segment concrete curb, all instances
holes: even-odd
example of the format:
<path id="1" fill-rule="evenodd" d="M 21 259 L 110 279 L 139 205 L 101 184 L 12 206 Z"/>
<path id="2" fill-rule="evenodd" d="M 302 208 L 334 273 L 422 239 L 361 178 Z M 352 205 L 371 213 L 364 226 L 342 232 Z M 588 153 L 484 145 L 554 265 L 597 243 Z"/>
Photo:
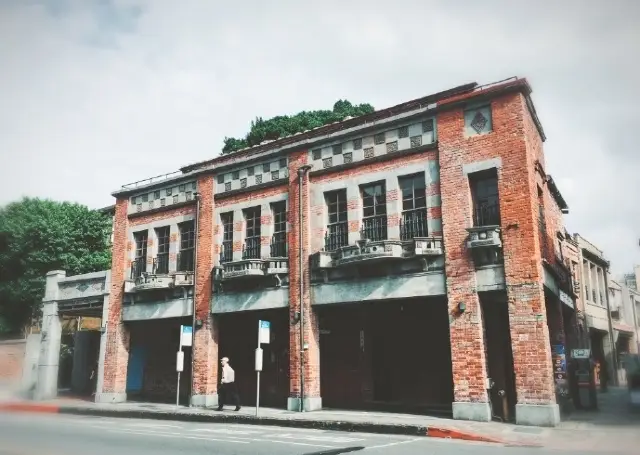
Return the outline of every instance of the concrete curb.
<path id="1" fill-rule="evenodd" d="M 429 426 L 405 424 L 387 424 L 372 422 L 357 422 L 326 420 L 294 419 L 253 416 L 224 413 L 193 413 L 171 412 L 144 410 L 92 408 L 48 403 L 19 403 L 0 403 L 0 412 L 15 412 L 57 414 L 119 418 L 162 420 L 209 423 L 220 423 L 257 425 L 350 432 L 429 437 L 508 445 L 518 445 L 509 441 L 460 430 Z"/>

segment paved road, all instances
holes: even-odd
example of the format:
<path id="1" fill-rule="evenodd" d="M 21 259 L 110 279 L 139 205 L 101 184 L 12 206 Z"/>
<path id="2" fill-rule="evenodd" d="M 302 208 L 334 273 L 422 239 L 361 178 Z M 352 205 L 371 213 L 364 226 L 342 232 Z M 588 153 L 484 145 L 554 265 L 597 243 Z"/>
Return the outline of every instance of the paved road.
<path id="1" fill-rule="evenodd" d="M 352 453 L 396 455 L 548 455 L 567 455 L 571 452 L 548 451 L 540 448 L 521 448 L 499 447 L 494 445 L 441 440 L 431 438 L 379 435 L 299 429 L 264 426 L 180 422 L 30 414 L 0 414 L 0 455 L 173 455 L 178 454 L 201 455 L 311 455 L 348 453 L 346 449 L 352 448 Z"/>

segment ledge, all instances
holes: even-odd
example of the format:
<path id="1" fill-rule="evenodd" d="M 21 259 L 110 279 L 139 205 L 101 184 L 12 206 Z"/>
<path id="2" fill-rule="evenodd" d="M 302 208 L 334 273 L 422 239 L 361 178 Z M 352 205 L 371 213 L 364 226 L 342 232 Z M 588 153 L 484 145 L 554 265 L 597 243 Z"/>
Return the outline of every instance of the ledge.
<path id="1" fill-rule="evenodd" d="M 284 178 L 255 185 L 244 188 L 237 189 L 214 194 L 214 200 L 219 200 L 234 196 L 241 194 L 257 191 L 274 187 L 283 186 L 287 186 L 289 182 L 288 176 L 287 178 Z"/>
<path id="2" fill-rule="evenodd" d="M 418 147 L 377 156 L 373 158 L 365 159 L 352 162 L 327 168 L 309 172 L 309 177 L 315 177 L 350 169 L 356 168 L 365 164 L 378 163 L 394 160 L 396 158 L 408 156 L 431 150 L 438 150 L 438 141 L 435 142 Z"/>
<path id="3" fill-rule="evenodd" d="M 169 211 L 174 209 L 197 204 L 195 198 L 188 201 L 179 202 L 168 206 L 160 207 L 144 211 L 132 213 L 128 215 L 129 219 L 141 217 L 162 212 Z"/>

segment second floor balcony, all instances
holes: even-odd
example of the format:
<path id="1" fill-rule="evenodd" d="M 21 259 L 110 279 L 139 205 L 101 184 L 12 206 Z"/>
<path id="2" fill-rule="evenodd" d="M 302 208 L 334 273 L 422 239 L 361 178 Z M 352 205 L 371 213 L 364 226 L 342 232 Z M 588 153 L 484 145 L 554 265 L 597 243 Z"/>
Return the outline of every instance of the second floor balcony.
<path id="1" fill-rule="evenodd" d="M 288 255 L 286 240 L 286 232 L 273 234 L 268 246 L 263 249 L 261 237 L 254 237 L 246 238 L 243 244 L 241 253 L 234 257 L 232 241 L 224 241 L 221 246 L 219 265 L 214 271 L 214 281 L 218 282 L 253 277 L 264 277 L 288 274 Z"/>
<path id="2" fill-rule="evenodd" d="M 441 237 L 428 236 L 428 227 L 426 213 L 426 209 L 402 213 L 400 224 L 390 225 L 389 218 L 385 215 L 366 218 L 362 220 L 362 227 L 356 240 L 349 241 L 348 224 L 345 222 L 328 226 L 325 235 L 324 250 L 311 255 L 311 266 L 315 269 L 324 269 L 334 267 L 339 267 L 358 263 L 408 259 L 416 257 L 439 256 L 443 254 L 443 246 Z M 394 238 L 389 238 L 390 233 Z"/>
<path id="3" fill-rule="evenodd" d="M 193 268 L 194 250 L 181 251 L 177 256 L 176 270 L 171 270 L 170 256 L 169 253 L 159 253 L 154 259 L 149 259 L 145 256 L 138 257 L 133 260 L 131 264 L 131 269 L 130 278 L 125 281 L 125 293 L 140 292 L 150 290 L 167 289 L 182 286 L 189 286 L 193 285 Z"/>

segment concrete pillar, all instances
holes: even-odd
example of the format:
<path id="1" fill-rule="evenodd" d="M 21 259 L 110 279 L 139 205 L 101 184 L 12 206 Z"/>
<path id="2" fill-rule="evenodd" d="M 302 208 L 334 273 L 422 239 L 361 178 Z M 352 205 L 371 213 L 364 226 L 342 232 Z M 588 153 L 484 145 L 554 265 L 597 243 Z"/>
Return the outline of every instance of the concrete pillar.
<path id="1" fill-rule="evenodd" d="M 425 182 L 426 186 L 426 196 L 428 232 L 428 236 L 442 236 L 442 214 L 441 207 L 440 184 L 440 172 L 438 160 L 431 160 L 427 162 L 427 169 Z"/>
<path id="2" fill-rule="evenodd" d="M 192 406 L 217 406 L 218 402 L 217 388 L 218 380 L 218 337 L 217 322 L 211 314 L 212 302 L 212 276 L 211 272 L 214 264 L 214 252 L 213 243 L 215 238 L 214 233 L 214 176 L 206 175 L 199 178 L 198 183 L 200 199 L 198 219 L 197 244 L 197 262 L 195 266 L 196 285 L 194 291 L 195 311 L 197 324 L 194 330 L 194 344 L 192 348 L 194 367 L 194 373 L 192 378 L 193 394 L 190 400 Z M 236 218 L 239 213 L 234 213 L 234 221 L 243 225 L 242 218 Z M 237 252 L 234 246 L 234 260 Z"/>
<path id="3" fill-rule="evenodd" d="M 54 399 L 57 395 L 58 385 L 58 375 L 62 329 L 58 311 L 59 287 L 57 283 L 67 275 L 64 271 L 52 271 L 46 274 L 45 293 L 42 309 L 42 326 L 36 390 L 34 398 L 38 400 Z"/>
<path id="4" fill-rule="evenodd" d="M 289 292 L 291 318 L 304 307 L 304 329 L 303 334 L 304 346 L 300 346 L 301 321 L 290 327 L 290 341 L 289 345 L 290 391 L 287 406 L 289 410 L 296 411 L 300 409 L 301 401 L 304 411 L 310 411 L 319 409 L 323 406 L 320 392 L 320 339 L 318 319 L 311 306 L 309 270 L 310 236 L 310 196 L 308 175 L 304 177 L 304 182 L 301 189 L 298 180 L 298 169 L 302 166 L 307 164 L 308 156 L 307 150 L 290 155 L 289 162 L 289 195 L 290 217 L 293 229 L 289 236 L 290 279 Z M 299 191 L 302 191 L 302 236 L 300 235 L 299 214 Z M 300 300 L 299 286 L 301 277 L 303 281 L 303 296 Z M 303 270 L 300 270 L 300 245 L 302 245 Z M 302 358 L 304 361 L 302 371 L 300 367 Z"/>
<path id="5" fill-rule="evenodd" d="M 107 334 L 106 330 L 109 313 L 109 293 L 103 297 L 103 309 L 101 321 L 101 329 L 98 364 L 98 374 L 95 397 L 102 396 L 104 386 L 105 360 L 107 341 Z M 106 276 L 105 287 L 106 290 L 110 289 L 111 276 L 111 272 L 109 271 Z"/>

